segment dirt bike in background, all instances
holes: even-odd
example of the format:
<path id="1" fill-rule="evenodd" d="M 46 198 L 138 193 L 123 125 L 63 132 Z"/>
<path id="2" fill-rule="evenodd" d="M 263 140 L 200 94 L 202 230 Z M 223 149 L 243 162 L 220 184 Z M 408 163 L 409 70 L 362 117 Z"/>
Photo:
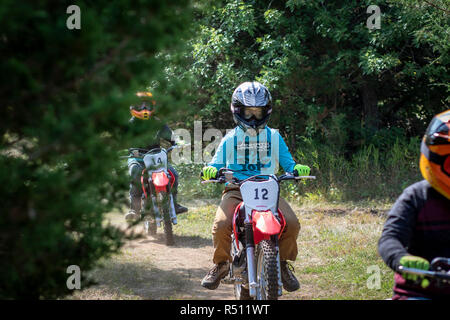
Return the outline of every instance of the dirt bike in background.
<path id="1" fill-rule="evenodd" d="M 132 154 L 138 152 L 143 159 L 145 167 L 141 174 L 141 186 L 143 191 L 142 200 L 142 206 L 141 216 L 144 222 L 144 228 L 147 234 L 154 235 L 157 233 L 157 229 L 163 225 L 165 240 L 167 245 L 174 245 L 174 239 L 172 225 L 177 225 L 177 219 L 173 197 L 170 190 L 175 182 L 175 178 L 168 169 L 168 153 L 178 146 L 173 146 L 167 149 L 161 148 L 157 148 L 149 150 L 138 148 L 133 148 L 129 149 Z M 136 157 L 134 154 L 132 157 Z"/>
<path id="2" fill-rule="evenodd" d="M 228 169 L 220 169 L 216 179 L 206 180 L 201 183 L 231 183 L 239 186 L 243 201 L 237 206 L 233 217 L 231 254 L 232 260 L 230 264 L 229 276 L 223 279 L 224 283 L 233 284 L 236 299 L 241 300 L 253 299 L 260 300 L 277 300 L 282 294 L 282 287 L 279 248 L 278 241 L 285 227 L 285 222 L 282 212 L 278 209 L 278 205 L 280 189 L 279 185 L 281 181 L 307 179 L 315 179 L 315 176 L 295 176 L 291 174 L 285 174 L 278 177 L 274 175 L 256 175 L 243 180 L 239 180 L 233 176 L 233 171 Z"/>

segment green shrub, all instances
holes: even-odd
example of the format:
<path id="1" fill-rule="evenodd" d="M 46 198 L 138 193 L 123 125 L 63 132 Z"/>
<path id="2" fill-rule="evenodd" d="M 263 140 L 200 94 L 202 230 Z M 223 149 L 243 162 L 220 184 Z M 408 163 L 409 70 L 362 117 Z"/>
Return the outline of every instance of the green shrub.
<path id="1" fill-rule="evenodd" d="M 85 277 L 87 271 L 93 268 L 98 260 L 117 251 L 125 239 L 122 231 L 103 222 L 104 214 L 125 201 L 124 195 L 128 185 L 117 151 L 141 143 L 153 129 L 152 122 L 144 129 L 129 129 L 129 107 L 137 90 L 145 89 L 152 81 L 161 78 L 161 69 L 155 58 L 155 53 L 163 49 L 168 50 L 178 43 L 178 37 L 190 20 L 187 1 L 166 1 L 146 0 L 129 2 L 124 0 L 76 1 L 81 11 L 81 30 L 69 30 L 66 26 L 66 9 L 72 2 L 43 0 L 21 2 L 6 0 L 0 3 L 0 27 L 2 34 L 0 75 L 2 86 L 0 93 L 0 200 L 2 207 L 0 217 L 0 299 L 55 298 L 71 292 L 65 283 L 68 278 L 67 267 L 77 265 L 81 271 L 81 288 L 85 287 L 90 283 Z M 164 89 L 162 84 L 154 93 L 159 93 L 161 105 L 179 107 L 180 102 L 162 93 Z M 167 114 L 172 108 L 160 108 L 160 115 Z"/>

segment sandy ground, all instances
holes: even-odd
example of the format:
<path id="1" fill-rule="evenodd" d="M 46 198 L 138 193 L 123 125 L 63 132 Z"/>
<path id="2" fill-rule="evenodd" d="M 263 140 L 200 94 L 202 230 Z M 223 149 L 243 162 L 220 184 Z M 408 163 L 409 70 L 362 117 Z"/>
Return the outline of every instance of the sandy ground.
<path id="1" fill-rule="evenodd" d="M 130 241 L 122 248 L 121 253 L 105 261 L 104 267 L 94 270 L 91 274 L 98 284 L 75 293 L 73 298 L 78 299 L 180 299 L 211 300 L 234 299 L 233 286 L 226 284 L 222 284 L 215 290 L 207 290 L 200 285 L 202 279 L 213 265 L 211 260 L 213 252 L 212 241 L 196 236 L 185 236 L 175 235 L 175 246 L 166 246 L 162 227 L 155 236 L 145 236 L 140 239 Z M 122 215 L 115 214 L 109 216 L 111 222 L 122 227 L 126 226 Z M 134 227 L 135 232 L 143 232 L 143 224 Z"/>
<path id="2" fill-rule="evenodd" d="M 166 298 L 181 299 L 217 300 L 234 298 L 233 287 L 230 285 L 221 284 L 216 290 L 210 290 L 203 288 L 200 284 L 202 279 L 213 265 L 211 258 L 213 254 L 213 250 L 212 243 L 201 238 L 175 236 L 175 246 L 166 246 L 164 243 L 164 236 L 161 229 L 155 237 L 147 235 L 147 239 L 133 241 L 124 248 L 129 253 L 136 256 L 147 257 L 152 261 L 152 266 L 158 266 L 150 271 L 168 280 L 168 287 L 162 283 L 163 287 L 154 287 L 149 290 L 160 294 L 167 290 Z M 152 293 L 149 298 L 154 297 Z"/>

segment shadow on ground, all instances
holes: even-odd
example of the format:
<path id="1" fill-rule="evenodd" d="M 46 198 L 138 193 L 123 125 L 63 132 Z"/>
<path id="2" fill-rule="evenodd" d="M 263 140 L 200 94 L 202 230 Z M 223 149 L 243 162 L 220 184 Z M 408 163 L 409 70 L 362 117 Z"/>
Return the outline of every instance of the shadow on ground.
<path id="1" fill-rule="evenodd" d="M 96 270 L 91 273 L 91 277 L 95 280 L 97 284 L 83 291 L 75 298 L 82 299 L 144 299 L 157 300 L 180 299 L 196 299 L 200 300 L 221 299 L 229 295 L 230 288 L 223 285 L 216 290 L 212 291 L 204 288 L 199 283 L 208 270 L 205 268 L 190 268 L 175 266 L 171 269 L 165 270 L 153 265 L 133 262 L 121 262 L 115 261 L 106 263 L 103 267 Z"/>
<path id="2" fill-rule="evenodd" d="M 198 236 L 192 236 L 176 235 L 175 233 L 174 238 L 175 245 L 171 246 L 173 248 L 180 248 L 184 247 L 189 248 L 200 248 L 212 245 L 212 240 L 208 239 Z M 153 236 L 149 236 L 144 239 L 139 241 L 140 244 L 152 243 L 161 244 L 165 244 L 165 235 L 161 233 L 156 234 L 158 235 Z"/>

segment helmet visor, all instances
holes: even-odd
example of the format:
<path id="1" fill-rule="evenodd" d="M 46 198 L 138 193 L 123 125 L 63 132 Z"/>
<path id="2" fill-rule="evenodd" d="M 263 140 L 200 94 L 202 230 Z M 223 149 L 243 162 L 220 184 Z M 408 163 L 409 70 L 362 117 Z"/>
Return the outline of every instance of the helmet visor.
<path id="1" fill-rule="evenodd" d="M 135 107 L 135 109 L 139 111 L 146 110 L 151 111 L 152 109 L 152 107 L 146 102 L 142 102 L 141 104 Z"/>
<path id="2" fill-rule="evenodd" d="M 447 155 L 442 166 L 442 169 L 445 174 L 449 176 L 450 176 L 450 154 L 448 155 Z"/>
<path id="3" fill-rule="evenodd" d="M 450 176 L 450 154 L 442 155 L 440 155 L 434 152 L 432 152 L 424 142 L 422 142 L 421 147 L 421 153 L 430 161 L 435 164 L 440 165 L 442 170 L 446 175 Z"/>
<path id="4" fill-rule="evenodd" d="M 267 114 L 268 108 L 266 107 L 243 107 L 241 112 L 241 116 L 246 120 L 248 120 L 252 118 L 253 117 L 257 120 L 262 120 Z"/>

